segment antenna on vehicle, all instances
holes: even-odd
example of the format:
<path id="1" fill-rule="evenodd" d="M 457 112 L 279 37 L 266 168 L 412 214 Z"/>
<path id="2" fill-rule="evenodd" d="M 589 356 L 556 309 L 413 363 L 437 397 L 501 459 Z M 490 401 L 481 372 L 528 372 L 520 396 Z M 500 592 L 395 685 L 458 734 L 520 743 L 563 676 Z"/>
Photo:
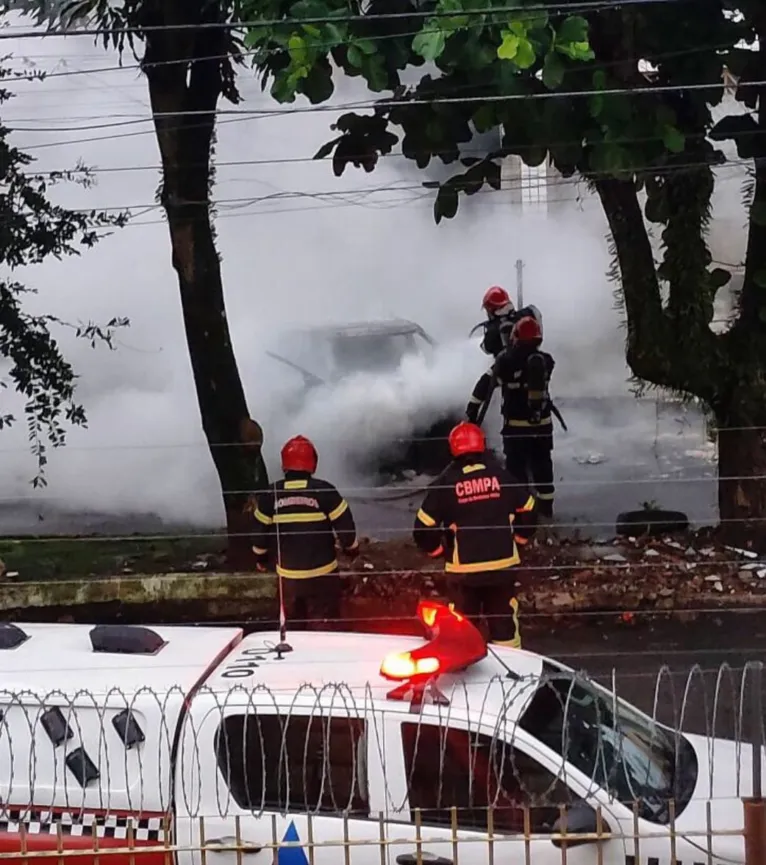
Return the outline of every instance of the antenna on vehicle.
<path id="1" fill-rule="evenodd" d="M 280 640 L 278 644 L 274 649 L 277 659 L 281 660 L 283 655 L 293 651 L 292 647 L 287 642 L 287 625 L 284 602 L 283 577 L 278 566 L 277 567 L 277 577 L 278 585 Z M 275 493 L 274 500 L 275 504 L 274 513 L 274 526 L 276 534 L 277 560 L 277 565 L 281 562 L 281 552 L 279 523 L 276 518 L 276 503 L 278 499 Z M 276 494 L 276 484 L 274 488 Z"/>

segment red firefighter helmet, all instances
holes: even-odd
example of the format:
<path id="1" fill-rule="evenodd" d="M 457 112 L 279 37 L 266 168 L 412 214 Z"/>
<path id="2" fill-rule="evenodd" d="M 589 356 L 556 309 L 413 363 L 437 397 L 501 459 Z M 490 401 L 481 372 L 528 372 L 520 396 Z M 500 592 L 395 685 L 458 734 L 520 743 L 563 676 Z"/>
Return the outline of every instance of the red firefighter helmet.
<path id="1" fill-rule="evenodd" d="M 292 471 L 314 473 L 318 463 L 318 454 L 312 442 L 303 436 L 299 435 L 292 438 L 285 443 L 281 451 L 281 465 L 284 472 Z"/>
<path id="2" fill-rule="evenodd" d="M 486 442 L 484 434 L 481 428 L 475 424 L 467 422 L 461 422 L 453 428 L 449 435 L 449 445 L 452 456 L 457 457 L 467 454 L 482 453 L 486 448 Z"/>
<path id="3" fill-rule="evenodd" d="M 513 302 L 505 289 L 496 285 L 489 288 L 485 293 L 482 302 L 483 309 L 489 314 L 497 314 L 503 312 L 512 312 L 514 308 Z"/>
<path id="4" fill-rule="evenodd" d="M 539 323 L 533 316 L 525 316 L 518 321 L 514 327 L 512 336 L 514 340 L 521 342 L 529 342 L 542 339 L 542 335 Z"/>

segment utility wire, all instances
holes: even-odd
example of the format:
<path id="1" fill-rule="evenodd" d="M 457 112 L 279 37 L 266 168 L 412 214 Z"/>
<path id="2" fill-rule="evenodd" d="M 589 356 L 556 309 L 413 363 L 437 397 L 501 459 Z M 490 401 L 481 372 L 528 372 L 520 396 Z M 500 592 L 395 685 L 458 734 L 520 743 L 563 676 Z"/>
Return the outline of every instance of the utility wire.
<path id="1" fill-rule="evenodd" d="M 93 69 L 69 70 L 58 72 L 43 73 L 43 79 L 130 70 L 141 71 L 146 69 L 178 65 L 190 65 L 204 61 L 231 59 L 231 53 L 200 56 L 193 59 L 168 60 L 156 61 L 151 63 L 121 64 Z M 659 53 L 648 58 L 639 58 L 636 62 L 644 62 L 651 66 L 665 60 L 714 51 L 723 51 L 730 48 L 730 43 L 723 43 L 718 45 L 710 44 L 672 52 Z M 421 30 L 392 35 L 368 36 L 367 41 L 377 42 L 404 36 L 413 36 L 419 33 L 448 33 L 453 32 L 435 28 L 431 30 Z M 616 61 L 589 63 L 586 68 L 590 71 L 620 66 L 624 61 Z M 28 75 L 15 75 L 12 81 L 30 81 L 39 82 L 41 79 L 39 75 L 32 73 Z M 339 43 L 329 43 L 315 47 L 328 49 L 336 44 L 347 45 L 353 44 L 355 40 L 350 38 Z M 263 52 L 254 50 L 241 52 L 243 57 L 249 57 Z M 268 49 L 266 53 L 275 54 L 280 53 L 281 49 Z M 472 85 L 461 85 L 462 89 L 472 89 Z"/>
<path id="2" fill-rule="evenodd" d="M 456 105 L 515 102 L 521 100 L 560 99 L 617 95 L 628 96 L 664 93 L 697 92 L 722 89 L 725 85 L 721 82 L 669 85 L 651 85 L 644 87 L 627 87 L 512 94 L 454 97 L 414 98 L 370 100 L 336 104 L 325 104 L 269 109 L 250 109 L 228 108 L 209 110 L 191 110 L 155 112 L 149 117 L 142 120 L 125 121 L 134 123 L 147 122 L 157 118 L 170 118 L 204 116 L 266 117 L 333 112 L 406 108 L 413 106 Z M 766 79 L 738 83 L 738 87 L 761 87 L 766 85 Z M 79 131 L 87 127 L 73 127 L 70 131 Z M 68 131 L 61 128 L 54 131 Z"/>
<path id="3" fill-rule="evenodd" d="M 95 27 L 53 28 L 45 31 L 31 30 L 14 31 L 12 27 L 0 32 L 0 39 L 19 39 L 76 36 L 139 35 L 156 32 L 172 32 L 221 30 L 234 31 L 249 29 L 280 27 L 311 24 L 347 24 L 385 21 L 483 16 L 501 14 L 522 15 L 532 12 L 561 12 L 572 14 L 578 11 L 615 11 L 625 7 L 655 5 L 680 5 L 693 0 L 577 0 L 573 3 L 516 5 L 492 6 L 481 9 L 462 9 L 458 11 L 421 10 L 373 15 L 344 15 L 293 17 L 220 22 L 205 22 L 171 25 L 152 25 L 140 27 Z"/>
<path id="4" fill-rule="evenodd" d="M 385 193 L 397 193 L 407 191 L 416 191 L 430 197 L 434 190 L 424 187 L 423 183 L 412 184 L 403 182 L 375 187 L 358 187 L 350 189 L 334 189 L 312 192 L 304 190 L 285 190 L 258 196 L 223 198 L 184 202 L 190 206 L 207 206 L 213 208 L 224 207 L 234 209 L 274 201 L 311 199 L 330 200 L 354 195 L 363 196 Z M 738 168 L 750 164 L 748 160 L 731 161 L 715 167 L 704 161 L 698 161 L 666 166 L 636 166 L 636 172 L 650 169 L 659 174 L 706 168 Z M 492 188 L 478 190 L 472 197 L 482 194 L 486 195 L 560 186 L 572 186 L 584 181 L 579 178 L 562 178 L 558 180 L 550 180 L 539 184 L 522 181 L 520 185 L 505 186 L 497 190 Z M 161 203 L 153 202 L 82 208 L 70 208 L 71 212 L 90 213 L 95 209 L 101 212 L 124 212 L 134 210 L 148 212 L 162 208 Z M 610 176 L 610 172 L 591 172 L 587 177 L 602 176 Z"/>

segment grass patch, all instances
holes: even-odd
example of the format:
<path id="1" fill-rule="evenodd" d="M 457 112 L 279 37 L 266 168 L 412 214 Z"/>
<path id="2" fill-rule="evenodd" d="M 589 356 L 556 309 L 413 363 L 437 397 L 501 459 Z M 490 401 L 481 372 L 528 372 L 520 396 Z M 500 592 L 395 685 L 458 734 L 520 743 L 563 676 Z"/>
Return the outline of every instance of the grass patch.
<path id="1" fill-rule="evenodd" d="M 95 536 L 36 536 L 0 539 L 0 556 L 8 572 L 18 572 L 18 581 L 34 581 L 91 577 L 120 576 L 132 573 L 160 574 L 191 569 L 193 564 L 204 558 L 209 559 L 213 567 L 217 567 L 225 549 L 225 539 L 219 536 L 199 535 L 179 539 L 171 537 L 165 538 L 156 536 L 112 539 Z"/>

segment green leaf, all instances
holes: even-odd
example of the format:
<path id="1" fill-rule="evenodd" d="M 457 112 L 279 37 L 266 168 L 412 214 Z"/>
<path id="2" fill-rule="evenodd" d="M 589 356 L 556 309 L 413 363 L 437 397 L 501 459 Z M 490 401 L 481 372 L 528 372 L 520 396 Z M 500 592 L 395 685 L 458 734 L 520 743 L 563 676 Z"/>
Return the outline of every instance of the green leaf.
<path id="1" fill-rule="evenodd" d="M 556 30 L 556 44 L 565 43 L 563 44 L 588 42 L 588 38 L 589 26 L 587 20 L 581 16 L 570 16 L 564 20 Z"/>
<path id="2" fill-rule="evenodd" d="M 357 39 L 354 43 L 364 55 L 372 55 L 377 53 L 378 49 L 374 41 L 367 39 Z"/>
<path id="3" fill-rule="evenodd" d="M 509 31 L 505 30 L 502 33 L 502 41 L 497 50 L 497 57 L 502 60 L 515 60 L 519 47 L 521 41 L 519 37 Z"/>
<path id="4" fill-rule="evenodd" d="M 362 73 L 368 85 L 373 92 L 380 92 L 387 89 L 389 82 L 383 56 L 376 54 L 374 55 L 364 55 L 362 66 Z"/>
<path id="5" fill-rule="evenodd" d="M 270 92 L 273 98 L 280 103 L 292 103 L 295 99 L 296 87 L 297 83 L 292 80 L 290 76 L 283 72 L 274 76 L 274 80 L 271 87 Z"/>
<path id="6" fill-rule="evenodd" d="M 334 86 L 332 78 L 332 67 L 326 63 L 320 63 L 309 68 L 301 86 L 301 90 L 306 96 L 312 105 L 320 104 L 331 98 L 334 90 Z"/>
<path id="7" fill-rule="evenodd" d="M 288 45 L 288 51 L 294 63 L 299 64 L 305 64 L 308 56 L 308 48 L 304 39 L 300 35 L 294 34 L 289 38 Z"/>
<path id="8" fill-rule="evenodd" d="M 536 11 L 525 14 L 523 20 L 526 26 L 527 32 L 537 30 L 543 30 L 548 27 L 549 19 L 549 14 L 545 11 L 534 10 Z"/>
<path id="9" fill-rule="evenodd" d="M 550 51 L 545 58 L 542 74 L 542 80 L 546 87 L 552 90 L 560 87 L 563 81 L 565 72 L 565 67 L 563 62 L 555 51 Z"/>
<path id="10" fill-rule="evenodd" d="M 508 30 L 515 35 L 522 38 L 526 38 L 527 32 L 527 27 L 525 22 L 521 20 L 515 20 L 508 23 Z"/>
<path id="11" fill-rule="evenodd" d="M 363 59 L 363 55 L 360 48 L 354 44 L 350 44 L 347 49 L 347 61 L 350 66 L 359 69 L 362 67 Z"/>
<path id="12" fill-rule="evenodd" d="M 586 61 L 595 59 L 595 54 L 587 41 L 581 41 L 564 44 L 556 43 L 556 50 L 573 60 Z"/>
<path id="13" fill-rule="evenodd" d="M 666 125 L 662 130 L 662 140 L 665 147 L 672 153 L 679 153 L 683 152 L 686 143 L 684 134 L 676 127 L 671 125 Z"/>
<path id="14" fill-rule="evenodd" d="M 443 218 L 450 219 L 456 215 L 459 203 L 458 192 L 457 188 L 448 184 L 443 184 L 439 190 L 434 203 L 434 217 L 437 224 L 439 224 Z"/>
<path id="15" fill-rule="evenodd" d="M 443 29 L 433 29 L 420 31 L 413 39 L 412 46 L 413 51 L 428 62 L 432 62 L 438 58 L 443 52 L 446 44 L 446 37 Z"/>
<path id="16" fill-rule="evenodd" d="M 516 65 L 521 69 L 528 69 L 536 62 L 536 54 L 532 43 L 527 39 L 521 39 L 516 52 L 515 61 Z"/>

